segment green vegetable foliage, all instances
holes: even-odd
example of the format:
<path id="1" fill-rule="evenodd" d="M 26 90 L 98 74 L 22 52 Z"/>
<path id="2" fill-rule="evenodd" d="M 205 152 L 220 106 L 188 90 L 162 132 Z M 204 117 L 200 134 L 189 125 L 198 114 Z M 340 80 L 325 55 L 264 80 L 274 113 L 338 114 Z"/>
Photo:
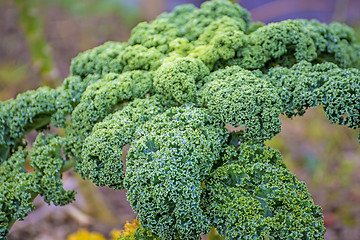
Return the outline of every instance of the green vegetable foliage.
<path id="1" fill-rule="evenodd" d="M 265 25 L 252 22 L 246 10 L 226 0 L 212 0 L 203 4 L 199 9 L 191 5 L 180 6 L 171 13 L 164 13 L 151 23 L 138 23 L 127 43 L 109 42 L 80 54 L 72 60 L 70 76 L 56 90 L 45 87 L 19 94 L 17 98 L 0 103 L 0 238 L 4 239 L 15 220 L 23 220 L 33 208 L 32 201 L 39 193 L 49 203 L 64 205 L 74 200 L 74 191 L 64 191 L 61 181 L 62 172 L 72 166 L 83 177 L 100 186 L 128 190 L 127 196 L 142 225 L 131 239 L 198 239 L 215 227 L 224 239 L 323 239 L 325 231 L 319 207 L 315 205 L 305 184 L 287 170 L 279 152 L 266 146 L 265 141 L 271 139 L 281 131 L 280 114 L 289 117 L 302 116 L 309 107 L 322 106 L 329 121 L 355 129 L 360 128 L 360 45 L 355 42 L 354 31 L 346 25 L 335 23 L 327 25 L 314 20 L 289 20 Z M 30 150 L 26 150 L 25 135 L 33 130 L 40 132 Z M 51 125 L 65 130 L 60 135 L 40 133 Z M 124 145 L 130 145 L 126 163 L 122 159 Z M 29 162 L 33 172 L 24 168 L 24 162 Z M 230 125 L 236 128 L 235 132 L 227 130 Z"/>

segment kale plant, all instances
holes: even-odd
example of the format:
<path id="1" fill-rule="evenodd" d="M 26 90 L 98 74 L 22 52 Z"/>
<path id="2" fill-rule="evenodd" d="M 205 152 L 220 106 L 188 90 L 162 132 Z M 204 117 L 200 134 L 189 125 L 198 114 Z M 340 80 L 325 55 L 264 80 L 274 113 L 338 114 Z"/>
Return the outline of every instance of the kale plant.
<path id="1" fill-rule="evenodd" d="M 0 103 L 0 238 L 4 239 L 15 220 L 23 220 L 34 207 L 32 200 L 40 194 L 48 204 L 65 205 L 74 200 L 75 191 L 65 191 L 61 182 L 62 172 L 72 167 L 83 177 L 100 186 L 128 190 L 127 197 L 142 224 L 131 239 L 200 239 L 200 234 L 209 232 L 212 226 L 226 239 L 323 239 L 325 231 L 320 207 L 315 205 L 305 184 L 287 169 L 278 150 L 265 146 L 265 141 L 271 139 L 281 131 L 281 114 L 290 118 L 303 115 L 307 109 L 322 105 L 330 122 L 356 129 L 360 126 L 360 45 L 356 42 L 353 29 L 340 23 L 324 24 L 314 20 L 288 20 L 267 25 L 252 22 L 246 10 L 226 0 L 212 0 L 203 4 L 199 9 L 191 5 L 180 6 L 171 13 L 164 13 L 150 23 L 140 23 L 133 29 L 128 43 L 109 42 L 80 54 L 72 60 L 70 76 L 56 90 L 45 87 L 19 94 L 17 98 Z M 26 149 L 25 135 L 34 129 L 39 133 L 30 151 Z M 64 134 L 45 134 L 41 131 L 51 125 L 64 130 Z M 121 159 L 124 145 L 130 145 L 125 168 Z M 26 172 L 24 164 L 28 159 L 34 172 Z M 229 131 L 229 126 L 235 127 L 236 131 Z"/>

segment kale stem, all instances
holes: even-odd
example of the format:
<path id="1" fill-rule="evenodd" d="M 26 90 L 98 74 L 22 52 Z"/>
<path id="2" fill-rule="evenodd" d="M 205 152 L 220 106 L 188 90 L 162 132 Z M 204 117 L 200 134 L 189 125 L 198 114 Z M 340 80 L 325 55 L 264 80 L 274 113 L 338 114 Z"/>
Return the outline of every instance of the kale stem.
<path id="1" fill-rule="evenodd" d="M 75 160 L 74 158 L 71 159 L 66 161 L 62 168 L 60 170 L 62 173 L 68 170 L 74 166 L 76 161 Z"/>
<path id="2" fill-rule="evenodd" d="M 9 147 L 5 145 L 0 145 L 0 164 L 6 161 L 8 157 L 10 151 L 10 147 Z"/>

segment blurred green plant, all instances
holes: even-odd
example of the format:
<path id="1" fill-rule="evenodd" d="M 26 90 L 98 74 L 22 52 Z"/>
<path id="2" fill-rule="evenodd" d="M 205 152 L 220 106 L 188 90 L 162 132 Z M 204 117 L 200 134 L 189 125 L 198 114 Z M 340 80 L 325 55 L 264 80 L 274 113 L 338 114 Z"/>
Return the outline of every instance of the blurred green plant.
<path id="1" fill-rule="evenodd" d="M 0 99 L 3 100 L 11 98 L 15 93 L 16 92 L 22 92 L 27 90 L 31 88 L 28 83 L 24 83 L 23 81 L 26 77 L 27 74 L 29 70 L 29 65 L 27 64 L 16 63 L 13 61 L 7 61 L 0 65 Z"/>
<path id="2" fill-rule="evenodd" d="M 357 26 L 354 26 L 355 34 L 358 41 L 360 41 L 360 23 L 358 23 Z"/>
<path id="3" fill-rule="evenodd" d="M 82 0 L 78 1 L 68 0 L 37 0 L 42 4 L 46 5 L 47 4 L 55 5 L 63 8 L 68 11 L 72 12 L 74 15 L 81 16 L 106 16 L 114 14 L 120 17 L 126 24 L 132 25 L 138 22 L 140 18 L 140 13 L 139 9 L 135 3 L 131 3 L 135 1 L 117 0 Z"/>
<path id="4" fill-rule="evenodd" d="M 43 21 L 39 13 L 40 1 L 34 0 L 14 0 L 15 5 L 18 13 L 19 24 L 23 31 L 28 44 L 28 48 L 31 55 L 33 64 L 36 69 L 39 73 L 41 80 L 41 85 L 45 85 L 54 87 L 58 85 L 59 81 L 52 54 L 50 48 L 49 44 L 44 36 L 43 29 Z"/>
<path id="5" fill-rule="evenodd" d="M 24 64 L 22 65 L 18 65 L 12 62 L 5 62 L 4 64 L 0 65 L 0 80 L 1 78 L 0 85 L 0 89 L 4 88 L 9 84 L 18 84 L 24 77 L 28 68 L 28 66 Z"/>
<path id="6" fill-rule="evenodd" d="M 44 35 L 44 22 L 43 15 L 41 13 L 44 7 L 51 5 L 64 8 L 66 10 L 77 16 L 108 16 L 112 14 L 116 14 L 129 25 L 135 24 L 139 19 L 139 12 L 137 6 L 123 0 L 102 0 L 104 1 L 90 0 L 75 1 L 69 0 L 13 0 L 17 9 L 19 20 L 19 25 L 22 29 L 26 38 L 30 54 L 31 54 L 33 64 L 35 68 L 39 73 L 41 80 L 39 85 L 44 86 L 44 85 L 54 87 L 58 86 L 60 82 L 51 51 L 51 48 Z"/>

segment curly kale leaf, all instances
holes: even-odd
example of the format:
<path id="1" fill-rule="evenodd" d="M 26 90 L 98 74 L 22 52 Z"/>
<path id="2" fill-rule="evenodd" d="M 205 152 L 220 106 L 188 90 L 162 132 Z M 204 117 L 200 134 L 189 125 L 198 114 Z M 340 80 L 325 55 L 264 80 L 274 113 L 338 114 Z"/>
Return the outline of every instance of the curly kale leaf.
<path id="1" fill-rule="evenodd" d="M 323 239 L 325 231 L 321 218 L 320 207 L 315 205 L 304 183 L 297 180 L 295 176 L 287 170 L 281 160 L 281 155 L 275 150 L 259 145 L 253 145 L 246 143 L 242 143 L 237 150 L 229 151 L 229 155 L 225 156 L 225 164 L 214 171 L 206 182 L 207 199 L 205 204 L 206 212 L 213 226 L 218 230 L 219 234 L 227 239 L 252 239 L 256 238 L 273 239 Z"/>
<path id="2" fill-rule="evenodd" d="M 350 28 L 341 24 L 335 24 L 327 25 L 314 20 L 310 21 L 306 20 L 288 20 L 280 22 L 268 24 L 247 35 L 244 40 L 244 47 L 237 49 L 236 57 L 223 62 L 222 66 L 231 65 L 238 65 L 247 69 L 256 69 L 266 67 L 269 63 L 273 65 L 279 64 L 288 67 L 303 60 L 311 62 L 333 62 L 342 67 L 360 67 L 360 45 L 355 43 L 355 38 L 354 31 Z"/>
<path id="3" fill-rule="evenodd" d="M 313 65 L 310 63 L 303 61 L 290 68 L 278 67 L 272 68 L 264 77 L 273 84 L 279 93 L 285 113 L 289 118 L 298 115 L 304 115 L 306 108 L 314 107 L 318 105 L 323 106 L 327 116 L 331 122 L 347 126 L 354 129 L 360 126 L 360 71 L 353 68 L 343 69 L 332 63 L 325 63 Z"/>
<path id="4" fill-rule="evenodd" d="M 136 98 L 143 98 L 147 93 L 151 92 L 153 87 L 152 82 L 153 75 L 152 72 L 136 70 L 136 71 L 126 72 L 122 74 L 116 74 L 112 73 L 108 74 L 103 78 L 88 87 L 82 96 L 80 102 L 74 110 L 72 115 L 71 124 L 66 129 L 69 141 L 73 155 L 80 159 L 81 153 L 81 149 L 87 136 L 89 136 L 95 124 L 101 121 L 117 107 L 125 101 L 132 100 Z"/>
<path id="5" fill-rule="evenodd" d="M 65 139 L 55 135 L 49 134 L 45 136 L 41 132 L 37 137 L 30 152 L 30 165 L 34 171 L 32 174 L 38 188 L 37 192 L 43 197 L 45 202 L 49 204 L 52 202 L 56 205 L 65 205 L 73 201 L 76 193 L 73 191 L 67 191 L 63 189 L 63 185 L 61 181 L 62 175 L 62 168 L 66 164 L 61 152 L 61 148 L 65 145 Z"/>
<path id="6" fill-rule="evenodd" d="M 32 202 L 33 198 L 33 193 L 37 191 L 38 188 L 34 181 L 34 176 L 27 172 L 24 167 L 24 162 L 27 155 L 27 152 L 23 150 L 19 150 L 13 154 L 8 160 L 0 165 L 0 238 L 6 239 L 9 225 L 13 224 L 14 219 L 22 220 L 26 217 L 28 212 L 33 210 L 34 206 Z"/>
<path id="7" fill-rule="evenodd" d="M 34 129 L 39 129 L 45 126 L 47 126 L 50 121 L 51 117 L 56 111 L 56 101 L 58 94 L 55 90 L 46 87 L 42 87 L 35 91 L 29 91 L 18 95 L 16 99 L 12 99 L 1 103 L 0 107 L 0 119 L 1 123 L 0 128 L 0 145 L 16 148 L 22 140 L 24 134 Z"/>
<path id="8" fill-rule="evenodd" d="M 279 116 L 282 112 L 281 103 L 276 90 L 269 82 L 262 79 L 260 72 L 252 72 L 241 68 L 237 66 L 233 66 L 211 73 L 205 80 L 207 83 L 199 94 L 199 102 L 210 110 L 211 114 L 224 122 L 232 125 L 235 127 L 244 127 L 244 138 L 256 141 L 263 141 L 271 138 L 280 132 L 281 128 L 281 123 Z"/>
<path id="9" fill-rule="evenodd" d="M 87 137 L 83 146 L 81 159 L 77 164 L 78 171 L 83 178 L 87 178 L 98 185 L 103 186 L 108 186 L 114 189 L 124 189 L 123 182 L 125 174 L 121 157 L 122 155 L 122 149 L 126 144 L 130 144 L 134 139 L 135 132 L 144 125 L 143 124 L 151 119 L 156 115 L 165 111 L 163 104 L 167 103 L 162 97 L 156 95 L 152 97 L 143 99 L 137 99 L 126 105 L 121 109 L 112 114 L 108 115 L 103 121 L 95 125 L 90 136 Z"/>
<path id="10" fill-rule="evenodd" d="M 48 127 L 50 123 L 57 127 L 65 127 L 68 123 L 67 118 L 72 112 L 74 108 L 79 102 L 82 94 L 85 90 L 87 86 L 98 80 L 98 76 L 90 76 L 84 79 L 76 76 L 66 78 L 63 85 L 55 89 L 51 89 L 47 87 L 43 87 L 33 91 L 29 91 L 18 95 L 16 99 L 13 99 L 0 103 L 0 163 L 6 160 L 7 153 L 12 149 L 17 149 L 17 147 L 23 145 L 23 139 L 26 134 L 32 130 L 40 130 Z"/>
<path id="11" fill-rule="evenodd" d="M 96 74 L 102 77 L 109 73 L 115 73 L 119 74 L 125 72 L 135 70 L 156 70 L 160 65 L 162 60 L 163 54 L 157 50 L 152 48 L 148 48 L 142 45 L 138 45 L 130 46 L 126 43 L 107 42 L 107 43 L 90 50 L 83 52 L 73 59 L 70 70 L 72 75 L 84 78 L 91 74 Z"/>
<path id="12" fill-rule="evenodd" d="M 163 239 L 199 239 L 199 234 L 210 230 L 208 220 L 200 207 L 203 190 L 200 184 L 210 172 L 212 165 L 219 160 L 219 151 L 226 140 L 227 134 L 225 129 L 214 122 L 205 110 L 189 107 L 172 108 L 155 117 L 139 132 L 141 138 L 133 143 L 129 151 L 127 162 L 127 174 L 125 178 L 125 186 L 128 190 L 128 198 L 134 210 L 139 213 L 138 218 L 143 226 L 149 229 Z"/>
<path id="13" fill-rule="evenodd" d="M 107 42 L 105 44 L 79 54 L 79 55 L 72 60 L 70 70 L 71 74 L 79 76 L 84 79 L 87 75 L 92 74 L 104 75 L 110 72 L 119 73 L 123 71 L 124 64 L 118 64 L 122 62 L 116 61 L 117 57 L 122 54 L 122 53 L 127 46 L 127 43 Z"/>
<path id="14" fill-rule="evenodd" d="M 240 30 L 246 32 L 251 20 L 250 21 L 248 11 L 241 7 L 228 1 L 222 0 L 216 0 L 212 1 L 206 2 L 199 9 L 191 5 L 183 5 L 178 7 L 171 13 L 166 13 L 162 14 L 155 20 L 149 23 L 141 23 L 133 29 L 128 44 L 135 45 L 139 44 L 148 48 L 154 48 L 167 55 L 171 50 L 170 43 L 178 38 L 183 38 L 190 42 L 196 40 L 205 30 L 210 24 L 219 20 L 225 16 L 234 19 L 239 27 Z"/>
<path id="15" fill-rule="evenodd" d="M 17 220 L 22 220 L 26 217 L 28 212 L 34 209 L 32 202 L 38 194 L 42 195 L 47 203 L 53 202 L 56 205 L 64 205 L 69 203 L 74 200 L 75 191 L 67 191 L 63 189 L 63 185 L 61 181 L 62 175 L 62 171 L 65 161 L 61 155 L 61 147 L 64 143 L 62 138 L 52 135 L 47 135 L 39 134 L 36 139 L 29 155 L 30 159 L 30 166 L 33 168 L 31 173 L 26 171 L 24 164 L 25 160 L 28 156 L 28 152 L 24 150 L 19 150 L 13 153 L 5 162 L 0 165 L 0 226 L 0 236 L 5 238 L 9 227 Z"/>
<path id="16" fill-rule="evenodd" d="M 322 87 L 315 90 L 315 94 L 319 104 L 323 105 L 327 118 L 333 123 L 346 126 L 354 129 L 360 127 L 360 71 L 357 69 L 345 69 L 335 68 L 328 72 L 330 73 Z"/>
<path id="17" fill-rule="evenodd" d="M 205 76 L 209 74 L 208 68 L 200 60 L 191 58 L 177 58 L 165 63 L 156 71 L 154 79 L 154 85 L 157 91 L 170 99 L 173 99 L 180 103 L 193 102 L 196 96 L 197 91 L 201 86 L 201 81 Z"/>
<path id="18" fill-rule="evenodd" d="M 226 16 L 222 17 L 222 18 L 211 23 L 199 37 L 194 43 L 195 47 L 190 53 L 189 56 L 196 58 L 198 58 L 202 61 L 211 69 L 212 69 L 215 63 L 220 60 L 226 60 L 234 58 L 236 55 L 236 50 L 244 46 L 245 40 L 245 33 L 240 29 L 243 29 L 242 23 Z"/>

